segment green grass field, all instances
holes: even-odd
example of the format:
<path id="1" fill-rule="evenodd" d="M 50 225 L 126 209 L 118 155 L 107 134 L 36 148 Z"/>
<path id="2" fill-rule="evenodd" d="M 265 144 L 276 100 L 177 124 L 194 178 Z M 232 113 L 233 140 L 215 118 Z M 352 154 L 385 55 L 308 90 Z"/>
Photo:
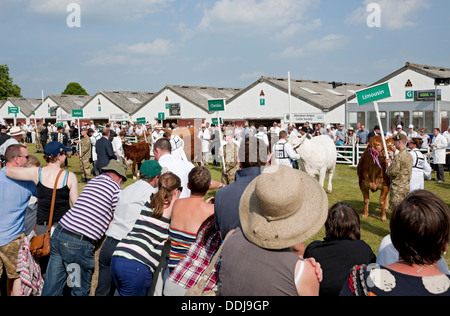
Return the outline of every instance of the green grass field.
<path id="1" fill-rule="evenodd" d="M 338 202 L 346 202 L 352 206 L 362 215 L 364 206 L 362 194 L 359 188 L 356 169 L 345 165 L 338 165 L 335 176 L 333 180 L 333 192 L 329 197 L 329 207 Z M 361 219 L 361 227 L 362 239 L 368 243 L 372 248 L 375 254 L 377 254 L 379 245 L 383 238 L 389 234 L 389 220 L 385 223 L 381 221 L 381 216 L 379 200 L 380 192 L 371 195 L 370 212 L 370 217 L 367 219 Z M 438 184 L 434 181 L 425 181 L 425 189 L 435 193 L 442 198 L 450 206 L 450 175 L 446 173 L 447 182 L 443 184 Z M 69 158 L 69 170 L 75 173 L 80 180 L 81 176 L 78 158 L 77 156 Z M 220 168 L 209 166 L 208 168 L 211 172 L 213 179 L 220 181 L 221 177 L 221 172 Z M 28 145 L 29 154 L 34 154 L 38 157 L 43 165 L 46 165 L 42 158 L 42 154 L 35 154 L 35 148 L 33 144 Z M 316 236 L 307 242 L 308 243 L 314 240 L 322 240 L 325 235 L 324 227 Z M 128 181 L 124 184 L 123 188 L 134 183 L 131 170 L 128 168 Z M 450 265 L 450 255 L 448 252 L 445 259 Z M 208 193 L 208 198 L 215 195 L 215 190 Z M 84 184 L 79 184 L 79 193 L 83 190 Z M 391 212 L 388 212 L 388 220 L 390 217 Z M 433 178 L 437 177 L 434 172 Z M 326 179 L 325 185 L 328 183 Z"/>

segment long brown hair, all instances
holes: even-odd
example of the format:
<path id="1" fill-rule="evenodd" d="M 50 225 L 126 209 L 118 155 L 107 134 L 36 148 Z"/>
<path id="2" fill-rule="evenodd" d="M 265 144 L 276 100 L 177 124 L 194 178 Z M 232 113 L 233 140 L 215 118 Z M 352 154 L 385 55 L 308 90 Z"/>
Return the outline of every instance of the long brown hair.
<path id="1" fill-rule="evenodd" d="M 171 172 L 168 172 L 160 176 L 158 186 L 158 192 L 152 196 L 150 203 L 150 208 L 153 209 L 153 213 L 152 217 L 159 219 L 163 216 L 164 208 L 169 206 L 172 200 L 173 191 L 181 187 L 181 182 L 180 178 Z"/>

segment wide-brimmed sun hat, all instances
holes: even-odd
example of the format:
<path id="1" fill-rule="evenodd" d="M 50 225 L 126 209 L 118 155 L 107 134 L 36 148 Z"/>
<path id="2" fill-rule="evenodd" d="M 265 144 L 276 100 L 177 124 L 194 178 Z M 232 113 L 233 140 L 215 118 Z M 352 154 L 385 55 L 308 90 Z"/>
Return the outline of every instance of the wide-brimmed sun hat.
<path id="1" fill-rule="evenodd" d="M 14 128 L 13 126 L 7 134 L 7 135 L 12 137 L 14 136 L 23 135 L 26 133 L 19 127 L 15 126 Z"/>
<path id="2" fill-rule="evenodd" d="M 262 248 L 276 250 L 288 248 L 305 242 L 312 237 L 323 227 L 328 215 L 328 198 L 324 190 L 316 180 L 305 172 L 283 166 L 273 166 L 267 169 L 248 186 L 241 198 L 239 210 L 241 225 L 244 234 L 249 241 Z"/>
<path id="3" fill-rule="evenodd" d="M 102 168 L 102 172 L 112 171 L 116 173 L 123 178 L 124 182 L 128 181 L 127 180 L 127 173 L 126 175 L 127 168 L 124 164 L 114 159 L 110 161 L 110 162 L 106 167 Z"/>

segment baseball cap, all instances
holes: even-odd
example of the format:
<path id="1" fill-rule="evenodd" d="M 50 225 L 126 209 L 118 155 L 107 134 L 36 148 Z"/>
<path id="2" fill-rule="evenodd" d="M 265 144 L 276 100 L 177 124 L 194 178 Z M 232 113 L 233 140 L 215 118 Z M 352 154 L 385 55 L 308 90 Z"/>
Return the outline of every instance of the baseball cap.
<path id="1" fill-rule="evenodd" d="M 159 163 L 157 161 L 153 160 L 146 160 L 142 165 L 140 171 L 140 178 L 143 179 L 151 179 L 161 174 L 163 169 Z"/>
<path id="2" fill-rule="evenodd" d="M 50 157 L 56 157 L 56 156 L 64 151 L 67 152 L 71 152 L 72 150 L 71 148 L 67 147 L 62 144 L 58 142 L 51 142 L 46 146 L 44 150 L 44 154 Z"/>
<path id="3" fill-rule="evenodd" d="M 407 136 L 402 133 L 395 135 L 393 138 L 394 141 L 407 140 Z"/>

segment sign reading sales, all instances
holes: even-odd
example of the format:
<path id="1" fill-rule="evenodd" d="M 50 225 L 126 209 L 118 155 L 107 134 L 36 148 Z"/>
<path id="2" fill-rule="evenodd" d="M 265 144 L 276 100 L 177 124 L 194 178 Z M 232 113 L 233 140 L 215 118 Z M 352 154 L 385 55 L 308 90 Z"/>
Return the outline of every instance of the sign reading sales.
<path id="1" fill-rule="evenodd" d="M 358 103 L 361 106 L 369 103 L 374 102 L 391 97 L 391 93 L 389 83 L 385 83 L 377 86 L 371 87 L 367 89 L 357 92 L 356 92 Z"/>

